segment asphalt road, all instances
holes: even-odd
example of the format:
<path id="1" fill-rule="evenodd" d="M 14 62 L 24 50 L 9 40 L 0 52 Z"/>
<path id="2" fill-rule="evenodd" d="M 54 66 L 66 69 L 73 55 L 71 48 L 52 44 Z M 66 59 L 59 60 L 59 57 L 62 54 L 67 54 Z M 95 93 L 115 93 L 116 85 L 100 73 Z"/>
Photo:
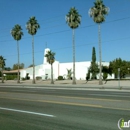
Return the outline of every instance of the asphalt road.
<path id="1" fill-rule="evenodd" d="M 0 87 L 0 130 L 119 130 L 117 126 L 118 120 L 122 118 L 126 121 L 130 120 L 130 93 L 128 92 L 105 91 L 75 90 L 50 89 L 32 88 L 23 88 L 9 87 L 3 88 L 5 87 Z"/>

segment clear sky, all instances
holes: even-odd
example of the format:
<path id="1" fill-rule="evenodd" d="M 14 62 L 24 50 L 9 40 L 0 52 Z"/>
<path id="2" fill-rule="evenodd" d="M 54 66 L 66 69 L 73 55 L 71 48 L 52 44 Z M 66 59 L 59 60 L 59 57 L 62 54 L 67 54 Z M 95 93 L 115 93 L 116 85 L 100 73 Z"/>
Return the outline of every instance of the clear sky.
<path id="1" fill-rule="evenodd" d="M 6 0 L 0 0 L 0 55 L 4 56 L 6 60 L 6 67 L 11 67 L 12 69 L 13 64 L 17 64 L 17 50 L 16 41 L 11 37 L 10 31 L 14 26 L 15 24 L 19 24 L 23 29 L 24 36 L 22 38 L 19 42 L 20 46 L 20 62 L 25 64 L 25 68 L 32 64 L 32 36 L 28 34 L 25 26 L 27 22 L 31 16 L 35 16 L 37 20 L 40 25 L 40 28 L 34 38 L 35 46 L 35 65 L 39 65 L 43 63 L 43 56 L 45 47 L 47 42 L 47 47 L 51 49 L 52 51 L 56 53 L 56 60 L 62 62 L 72 62 L 72 31 L 66 23 L 65 19 L 65 15 L 67 14 L 71 7 L 75 7 L 79 13 L 82 17 L 81 21 L 81 25 L 75 31 L 76 56 L 76 61 L 91 61 L 92 55 L 92 47 L 96 47 L 96 53 L 97 61 L 99 60 L 98 49 L 98 25 L 93 22 L 92 18 L 90 18 L 88 14 L 88 10 L 92 7 L 95 0 L 10 0 L 12 1 Z M 110 13 L 106 16 L 106 20 L 101 26 L 102 48 L 102 61 L 108 62 L 120 57 L 124 60 L 130 61 L 130 0 L 104 0 L 105 5 L 110 8 Z"/>

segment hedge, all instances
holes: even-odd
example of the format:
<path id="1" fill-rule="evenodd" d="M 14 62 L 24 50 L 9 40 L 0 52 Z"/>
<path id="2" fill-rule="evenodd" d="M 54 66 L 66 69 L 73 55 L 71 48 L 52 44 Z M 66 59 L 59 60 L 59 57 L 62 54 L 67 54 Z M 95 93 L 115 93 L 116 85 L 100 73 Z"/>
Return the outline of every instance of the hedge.
<path id="1" fill-rule="evenodd" d="M 63 80 L 63 76 L 58 76 L 58 80 Z"/>
<path id="2" fill-rule="evenodd" d="M 6 75 L 5 79 L 8 80 L 13 80 L 17 79 L 17 75 Z"/>

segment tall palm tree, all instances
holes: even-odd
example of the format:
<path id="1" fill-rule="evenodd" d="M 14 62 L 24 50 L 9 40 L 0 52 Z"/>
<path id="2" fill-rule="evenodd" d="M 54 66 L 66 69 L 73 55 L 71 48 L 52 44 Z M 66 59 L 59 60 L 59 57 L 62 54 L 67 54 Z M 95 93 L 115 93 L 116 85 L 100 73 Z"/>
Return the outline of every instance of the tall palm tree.
<path id="1" fill-rule="evenodd" d="M 72 30 L 72 40 L 73 54 L 73 80 L 72 84 L 76 84 L 75 75 L 75 40 L 74 35 L 75 37 L 74 33 L 76 32 L 74 32 L 76 28 L 78 28 L 81 22 L 81 15 L 79 15 L 78 11 L 74 8 L 76 7 L 72 7 L 66 16 L 66 21 L 68 25 Z"/>
<path id="2" fill-rule="evenodd" d="M 32 83 L 35 84 L 35 70 L 34 57 L 34 36 L 37 32 L 37 31 L 40 27 L 40 26 L 35 17 L 34 16 L 30 18 L 26 25 L 26 29 L 27 29 L 29 34 L 32 35 L 32 55 L 33 69 L 33 79 Z"/>
<path id="3" fill-rule="evenodd" d="M 17 47 L 18 59 L 18 72 L 17 83 L 20 83 L 19 76 L 19 42 L 17 41 L 21 40 L 21 39 L 23 35 L 22 29 L 20 25 L 16 24 L 11 31 L 11 34 L 15 41 L 16 39 L 17 43 Z"/>
<path id="4" fill-rule="evenodd" d="M 99 85 L 100 85 L 104 84 L 102 82 L 102 61 L 101 46 L 101 33 L 100 24 L 105 21 L 105 15 L 107 15 L 109 11 L 109 8 L 104 5 L 102 0 L 96 0 L 96 2 L 94 2 L 94 6 L 90 8 L 89 13 L 90 17 L 92 17 L 94 22 L 98 24 L 98 30 L 99 44 L 99 60 L 100 72 L 99 81 Z"/>
<path id="5" fill-rule="evenodd" d="M 5 60 L 3 56 L 0 56 L 0 68 L 2 69 L 1 73 L 2 71 L 2 83 L 4 83 L 3 71 L 5 66 L 5 62 L 6 58 Z"/>
<path id="6" fill-rule="evenodd" d="M 51 65 L 51 84 L 54 84 L 53 77 L 53 64 L 55 61 L 55 53 L 51 51 L 50 52 L 49 50 L 45 56 L 47 58 L 47 62 Z"/>

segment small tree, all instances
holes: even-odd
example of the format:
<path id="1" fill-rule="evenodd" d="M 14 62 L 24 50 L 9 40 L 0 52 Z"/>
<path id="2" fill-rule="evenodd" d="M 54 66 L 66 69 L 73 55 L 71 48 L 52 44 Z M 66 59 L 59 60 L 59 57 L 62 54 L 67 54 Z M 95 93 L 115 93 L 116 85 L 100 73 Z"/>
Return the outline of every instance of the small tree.
<path id="1" fill-rule="evenodd" d="M 93 47 L 92 50 L 92 58 L 91 65 L 89 69 L 92 74 L 92 78 L 91 76 L 92 79 L 96 79 L 96 76 L 99 71 L 98 64 L 96 62 L 96 54 L 95 47 Z"/>
<path id="2" fill-rule="evenodd" d="M 22 62 L 21 64 L 17 65 L 19 64 L 14 64 L 12 70 L 17 70 L 17 69 L 19 65 L 19 69 L 23 69 L 24 68 L 24 64 Z"/>
<path id="3" fill-rule="evenodd" d="M 130 68 L 130 62 L 123 60 L 120 58 L 116 58 L 115 60 L 111 61 L 109 65 L 109 71 L 110 69 L 111 73 L 114 73 L 116 78 L 117 76 L 118 78 L 118 68 L 120 68 L 120 78 L 121 78 L 125 77 L 126 73 L 127 75 L 129 71 L 128 72 L 128 68 Z"/>
<path id="4" fill-rule="evenodd" d="M 33 67 L 33 64 L 32 64 L 28 66 L 28 68 Z"/>
<path id="5" fill-rule="evenodd" d="M 67 78 L 70 79 L 72 78 L 72 72 L 73 74 L 72 69 L 67 69 Z"/>
<path id="6" fill-rule="evenodd" d="M 5 67 L 4 70 L 10 71 L 12 69 L 9 67 Z"/>

